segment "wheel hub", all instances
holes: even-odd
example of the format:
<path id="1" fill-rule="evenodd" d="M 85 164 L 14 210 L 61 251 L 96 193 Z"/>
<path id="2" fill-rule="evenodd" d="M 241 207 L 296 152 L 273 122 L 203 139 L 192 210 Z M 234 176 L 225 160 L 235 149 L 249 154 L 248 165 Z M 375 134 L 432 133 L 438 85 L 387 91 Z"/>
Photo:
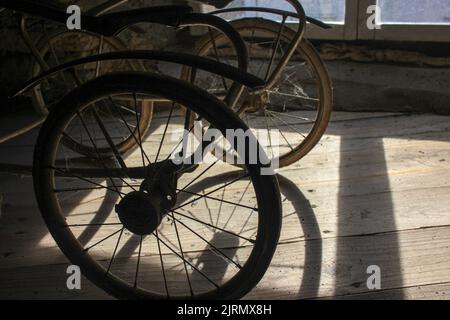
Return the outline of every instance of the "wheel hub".
<path id="1" fill-rule="evenodd" d="M 164 211 L 161 205 L 161 200 L 142 191 L 135 191 L 125 196 L 116 207 L 116 211 L 122 224 L 123 224 L 125 228 L 137 235 L 143 236 L 152 234 L 159 226 L 162 220 Z"/>
<path id="2" fill-rule="evenodd" d="M 242 105 L 244 108 L 244 112 L 249 113 L 254 113 L 262 111 L 263 112 L 266 108 L 269 101 L 269 95 L 268 91 L 265 91 L 256 95 L 248 92 L 249 91 L 245 91 L 242 98 Z"/>
<path id="3" fill-rule="evenodd" d="M 147 174 L 138 191 L 132 192 L 125 196 L 116 207 L 116 211 L 122 224 L 127 229 L 137 235 L 143 236 L 152 234 L 160 225 L 164 217 L 176 203 L 177 199 L 176 188 L 177 186 L 178 174 L 183 167 L 174 166 L 170 161 L 167 161 L 153 164 L 147 167 Z"/>

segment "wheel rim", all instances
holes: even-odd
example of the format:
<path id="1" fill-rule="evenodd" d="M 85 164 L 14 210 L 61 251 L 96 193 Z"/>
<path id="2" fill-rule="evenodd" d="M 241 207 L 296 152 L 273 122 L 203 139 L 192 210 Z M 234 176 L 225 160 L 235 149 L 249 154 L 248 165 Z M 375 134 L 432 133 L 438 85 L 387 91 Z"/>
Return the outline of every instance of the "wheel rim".
<path id="1" fill-rule="evenodd" d="M 236 108 L 242 119 L 256 132 L 258 139 L 269 156 L 282 167 L 291 164 L 304 156 L 318 143 L 328 124 L 332 106 L 332 95 L 331 82 L 327 72 L 317 53 L 308 42 L 303 41 L 287 66 L 274 86 L 255 96 L 244 93 Z M 294 36 L 293 32 L 286 27 L 281 31 L 280 44 L 277 40 L 281 25 L 274 22 L 258 19 L 245 19 L 232 23 L 247 44 L 250 58 L 249 72 L 267 80 L 271 72 L 267 71 L 270 64 L 272 72 L 283 53 L 282 49 L 288 45 Z M 203 55 L 235 66 L 234 51 L 225 37 L 216 33 L 205 37 L 199 46 L 198 52 Z M 215 94 L 223 95 L 226 91 L 230 84 L 220 77 L 206 78 L 207 81 L 201 79 L 201 73 L 197 75 L 195 83 Z M 278 48 L 273 62 L 271 51 Z M 268 135 L 268 130 L 273 135 Z"/>
<path id="2" fill-rule="evenodd" d="M 259 208 L 262 198 L 259 186 L 254 175 L 250 178 L 242 172 L 230 172 L 229 181 L 209 188 L 206 186 L 216 180 L 217 164 L 200 167 L 195 172 L 182 176 L 177 192 L 187 197 L 185 201 L 175 205 L 155 233 L 148 237 L 134 236 L 124 229 L 120 222 L 111 212 L 120 199 L 139 185 L 139 181 L 108 176 L 102 182 L 72 174 L 81 166 L 59 149 L 67 148 L 61 141 L 62 131 L 66 129 L 72 118 L 86 116 L 82 112 L 58 118 L 58 128 L 53 128 L 38 164 L 41 169 L 36 175 L 40 192 L 41 206 L 46 211 L 44 216 L 52 233 L 67 256 L 82 267 L 87 277 L 106 290 L 121 298 L 168 298 L 174 299 L 181 298 L 211 298 L 240 296 L 242 289 L 242 282 L 254 273 L 261 273 L 265 265 L 260 262 L 267 245 L 265 238 L 274 236 L 267 234 L 269 211 L 263 216 L 263 208 Z M 165 138 L 168 131 L 174 129 L 170 121 L 162 121 L 176 118 L 180 121 L 184 119 L 184 113 L 175 113 L 173 104 L 171 110 L 166 112 L 158 129 Z M 94 199 L 101 199 L 97 209 L 92 207 L 96 202 L 82 203 L 73 207 L 87 190 L 91 193 L 105 193 L 100 196 L 94 195 Z M 166 159 L 167 139 L 153 150 L 154 159 Z M 124 161 L 137 163 L 146 161 L 151 156 L 141 150 Z M 98 158 L 107 173 L 118 168 Z M 61 155 L 65 157 L 64 161 L 57 161 Z M 76 198 L 69 198 L 68 193 L 74 194 Z M 145 94 L 138 93 L 132 96 L 140 97 Z M 235 191 L 245 189 L 244 194 Z M 178 249 L 178 254 L 169 248 Z M 158 262 L 160 273 L 156 273 Z M 73 176 L 68 178 L 68 170 Z M 125 254 L 131 249 L 132 254 Z M 185 294 L 178 294 L 181 289 Z M 270 252 L 266 258 L 271 259 Z M 106 249 L 110 251 L 104 255 Z"/>

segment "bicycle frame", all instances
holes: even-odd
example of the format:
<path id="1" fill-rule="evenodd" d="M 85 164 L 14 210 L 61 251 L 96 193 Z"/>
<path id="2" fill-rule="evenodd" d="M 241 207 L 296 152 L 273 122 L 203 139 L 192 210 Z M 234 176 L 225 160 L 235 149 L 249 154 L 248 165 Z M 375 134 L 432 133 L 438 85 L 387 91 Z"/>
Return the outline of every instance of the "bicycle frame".
<path id="1" fill-rule="evenodd" d="M 247 12 L 249 11 L 264 12 L 281 15 L 282 17 L 282 22 L 280 26 L 279 36 L 276 41 L 279 43 L 282 30 L 285 26 L 288 17 L 294 17 L 299 19 L 299 24 L 298 29 L 294 38 L 286 52 L 280 60 L 280 62 L 276 67 L 274 71 L 266 81 L 266 88 L 272 87 L 277 81 L 282 72 L 292 57 L 303 38 L 306 30 L 307 17 L 303 7 L 298 0 L 286 0 L 293 8 L 297 12 L 293 13 L 281 10 L 255 7 L 242 7 L 223 9 L 211 12 L 211 14 L 217 14 L 231 12 Z M 274 49 L 268 69 L 271 70 L 275 55 L 275 51 Z M 315 21 L 315 19 L 308 18 L 312 21 Z"/>

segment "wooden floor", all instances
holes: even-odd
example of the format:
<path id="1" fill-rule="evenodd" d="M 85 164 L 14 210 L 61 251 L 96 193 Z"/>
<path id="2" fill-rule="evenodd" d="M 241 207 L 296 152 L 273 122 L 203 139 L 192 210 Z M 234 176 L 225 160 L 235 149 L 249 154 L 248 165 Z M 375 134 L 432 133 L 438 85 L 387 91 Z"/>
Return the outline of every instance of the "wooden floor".
<path id="1" fill-rule="evenodd" d="M 423 115 L 344 113 L 337 112 L 326 135 L 319 146 L 305 159 L 289 168 L 280 170 L 280 183 L 283 195 L 284 213 L 282 237 L 275 257 L 263 280 L 247 298 L 262 299 L 334 298 L 341 299 L 450 299 L 450 117 Z M 67 263 L 47 231 L 35 203 L 31 177 L 0 174 L 0 192 L 3 197 L 0 220 L 0 298 L 39 299 L 87 299 L 110 298 L 104 293 L 84 280 L 82 291 L 67 291 L 65 284 Z M 32 134 L 15 142 L 0 146 L 0 161 L 11 160 L 17 163 L 30 163 L 34 140 Z M 375 264 L 381 268 L 381 290 L 371 291 L 367 288 L 367 267 Z"/>

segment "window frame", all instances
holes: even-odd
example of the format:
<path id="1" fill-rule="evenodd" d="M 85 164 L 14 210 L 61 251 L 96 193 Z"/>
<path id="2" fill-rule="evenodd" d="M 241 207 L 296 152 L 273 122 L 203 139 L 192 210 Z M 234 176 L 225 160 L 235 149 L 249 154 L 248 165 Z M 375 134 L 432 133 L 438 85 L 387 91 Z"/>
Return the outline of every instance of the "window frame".
<path id="1" fill-rule="evenodd" d="M 399 41 L 422 42 L 450 42 L 450 24 L 383 24 L 379 26 L 380 29 L 369 30 L 367 26 L 367 21 L 369 17 L 367 10 L 369 6 L 376 5 L 377 0 L 346 0 L 345 19 L 344 24 L 334 23 L 330 23 L 333 29 L 323 29 L 309 23 L 307 27 L 306 36 L 309 39 L 322 40 L 361 40 L 384 41 Z M 193 3 L 194 8 L 202 12 L 207 12 L 214 11 L 213 7 L 198 3 Z M 291 23 L 291 27 L 295 27 L 295 23 Z"/>
<path id="2" fill-rule="evenodd" d="M 368 16 L 367 12 L 367 8 L 372 5 L 376 5 L 377 0 L 360 0 L 359 6 L 358 27 L 358 40 L 391 41 L 400 41 L 423 42 L 446 42 L 450 41 L 450 24 L 406 24 L 398 23 L 394 24 L 384 23 L 379 26 L 380 29 L 369 30 L 367 27 L 367 20 Z"/>
<path id="3" fill-rule="evenodd" d="M 346 0 L 345 19 L 344 24 L 333 23 L 329 23 L 332 27 L 332 29 L 323 29 L 317 26 L 308 23 L 308 25 L 306 33 L 306 37 L 310 39 L 327 40 L 357 40 L 358 31 L 358 20 L 354 18 L 358 16 L 358 0 Z"/>

